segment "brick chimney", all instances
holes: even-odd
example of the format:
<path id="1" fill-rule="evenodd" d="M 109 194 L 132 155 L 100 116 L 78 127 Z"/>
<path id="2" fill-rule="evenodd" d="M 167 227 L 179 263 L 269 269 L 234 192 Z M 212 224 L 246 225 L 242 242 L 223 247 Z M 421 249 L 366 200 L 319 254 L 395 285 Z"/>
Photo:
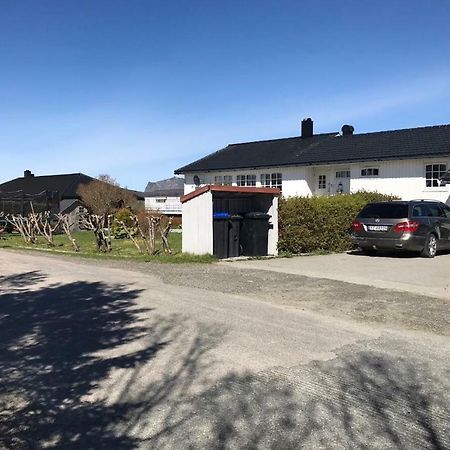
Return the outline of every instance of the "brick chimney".
<path id="1" fill-rule="evenodd" d="M 303 119 L 301 123 L 301 137 L 304 138 L 308 138 L 313 136 L 313 122 L 311 118 L 306 118 L 308 119 Z"/>

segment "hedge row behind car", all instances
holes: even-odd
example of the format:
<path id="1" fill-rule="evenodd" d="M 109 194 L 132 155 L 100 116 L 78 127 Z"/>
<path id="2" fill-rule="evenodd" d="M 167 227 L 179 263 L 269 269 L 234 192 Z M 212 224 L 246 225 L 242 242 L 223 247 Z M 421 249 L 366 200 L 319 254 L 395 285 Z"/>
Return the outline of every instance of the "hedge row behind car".
<path id="1" fill-rule="evenodd" d="M 345 194 L 333 196 L 311 197 L 299 197 L 281 198 L 279 206 L 279 241 L 278 246 L 279 252 L 294 254 L 316 252 L 339 252 L 348 250 L 352 248 L 350 233 L 352 222 L 363 207 L 369 202 L 396 200 L 395 196 L 382 194 L 375 192 L 359 192 L 352 194 Z"/>

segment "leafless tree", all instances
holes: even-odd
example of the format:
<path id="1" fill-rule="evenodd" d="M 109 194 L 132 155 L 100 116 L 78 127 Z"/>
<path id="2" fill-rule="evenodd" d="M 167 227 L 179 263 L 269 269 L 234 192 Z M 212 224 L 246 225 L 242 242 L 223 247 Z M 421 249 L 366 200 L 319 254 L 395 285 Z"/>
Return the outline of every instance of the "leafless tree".
<path id="1" fill-rule="evenodd" d="M 97 179 L 79 187 L 78 192 L 82 201 L 91 214 L 107 216 L 106 215 L 112 214 L 119 208 L 131 205 L 136 202 L 136 196 L 132 194 L 129 190 L 120 187 L 115 179 L 114 179 L 108 175 L 100 175 Z"/>
<path id="2" fill-rule="evenodd" d="M 166 226 L 163 227 L 161 223 L 161 216 L 156 216 L 148 213 L 140 216 L 133 214 L 131 214 L 130 219 L 133 225 L 131 227 L 124 222 L 126 221 L 118 221 L 125 231 L 128 237 L 134 244 L 138 251 L 143 252 L 140 241 L 136 235 L 136 229 L 138 232 L 140 237 L 145 245 L 145 252 L 150 255 L 157 253 L 156 244 L 156 235 L 158 230 L 162 241 L 162 247 L 164 252 L 170 254 L 172 253 L 167 237 L 172 225 L 172 218 L 170 218 Z"/>
<path id="3" fill-rule="evenodd" d="M 111 223 L 112 215 L 109 214 L 105 215 L 87 214 L 81 215 L 81 225 L 86 229 L 93 231 L 96 239 L 97 250 L 104 252 L 108 252 L 111 251 Z"/>
<path id="4" fill-rule="evenodd" d="M 71 228 L 75 224 L 70 222 L 70 217 L 68 214 L 58 213 L 57 216 L 62 229 L 67 236 L 73 247 L 76 253 L 80 250 L 79 246 L 76 240 L 73 236 L 71 232 Z"/>
<path id="5" fill-rule="evenodd" d="M 26 244 L 32 244 L 36 243 L 36 227 L 34 221 L 28 217 L 20 214 L 11 214 L 6 216 L 6 220 L 18 230 L 22 237 Z"/>
<path id="6" fill-rule="evenodd" d="M 60 222 L 58 216 L 54 215 L 48 211 L 41 213 L 35 213 L 32 207 L 32 211 L 28 217 L 30 221 L 34 224 L 35 230 L 38 233 L 47 241 L 47 246 L 54 247 L 54 241 L 53 236 L 55 231 L 59 228 Z"/>
<path id="7" fill-rule="evenodd" d="M 170 247 L 168 239 L 168 235 L 171 229 L 173 221 L 173 217 L 170 217 L 166 225 L 164 227 L 161 223 L 161 220 L 159 221 L 158 226 L 162 242 L 162 247 L 164 252 L 172 255 L 172 251 Z"/>

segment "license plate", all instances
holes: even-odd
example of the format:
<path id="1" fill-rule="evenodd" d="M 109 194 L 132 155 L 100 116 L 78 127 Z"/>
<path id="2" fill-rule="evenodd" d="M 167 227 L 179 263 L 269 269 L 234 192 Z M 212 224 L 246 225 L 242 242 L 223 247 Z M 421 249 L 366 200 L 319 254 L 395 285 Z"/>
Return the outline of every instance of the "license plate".
<path id="1" fill-rule="evenodd" d="M 368 225 L 367 227 L 368 231 L 381 231 L 385 232 L 388 231 L 388 226 L 384 225 Z"/>

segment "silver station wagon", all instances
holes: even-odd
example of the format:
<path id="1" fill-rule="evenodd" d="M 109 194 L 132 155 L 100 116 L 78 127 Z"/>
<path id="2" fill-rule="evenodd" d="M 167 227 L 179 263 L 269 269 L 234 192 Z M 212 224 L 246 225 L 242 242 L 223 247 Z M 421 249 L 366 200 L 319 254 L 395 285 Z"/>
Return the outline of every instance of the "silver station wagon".
<path id="1" fill-rule="evenodd" d="M 368 203 L 360 212 L 352 224 L 352 242 L 354 246 L 360 248 L 364 253 L 373 254 L 380 250 L 402 250 L 418 252 L 424 257 L 433 258 L 439 250 L 450 250 L 450 208 L 442 202 L 428 200 L 414 200 L 410 201 L 397 201 Z"/>

